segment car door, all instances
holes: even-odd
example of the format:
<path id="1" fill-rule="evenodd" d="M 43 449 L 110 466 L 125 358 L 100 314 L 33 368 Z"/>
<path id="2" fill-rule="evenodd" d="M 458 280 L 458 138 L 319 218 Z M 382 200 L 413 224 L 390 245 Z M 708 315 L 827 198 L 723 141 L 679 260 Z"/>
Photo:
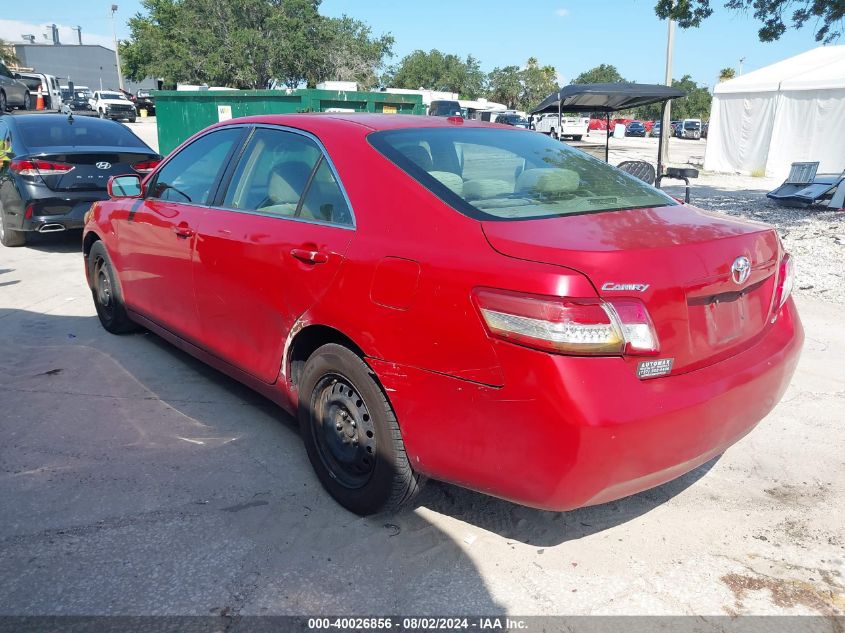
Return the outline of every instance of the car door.
<path id="1" fill-rule="evenodd" d="M 285 340 L 294 324 L 329 288 L 338 271 L 354 234 L 351 208 L 331 164 L 316 138 L 296 131 L 270 127 L 257 127 L 247 142 L 228 185 L 218 196 L 219 205 L 206 211 L 198 229 L 194 274 L 197 309 L 205 349 L 264 382 L 274 383 L 279 374 Z"/>
<path id="2" fill-rule="evenodd" d="M 199 137 L 170 157 L 157 171 L 146 185 L 143 199 L 137 200 L 128 212 L 116 220 L 119 267 L 125 302 L 129 308 L 149 318 L 161 326 L 189 340 L 199 339 L 193 283 L 192 259 L 196 238 L 196 229 L 209 202 L 215 194 L 220 174 L 224 172 L 229 158 L 244 133 L 244 127 L 228 127 L 212 131 Z"/>

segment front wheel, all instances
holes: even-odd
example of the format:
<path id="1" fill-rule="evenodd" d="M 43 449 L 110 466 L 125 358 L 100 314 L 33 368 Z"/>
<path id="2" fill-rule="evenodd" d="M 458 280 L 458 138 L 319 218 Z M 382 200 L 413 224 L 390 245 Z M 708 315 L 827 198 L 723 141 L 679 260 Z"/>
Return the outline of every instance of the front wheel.
<path id="1" fill-rule="evenodd" d="M 98 113 L 98 115 L 100 119 L 105 119 L 106 117 L 106 115 L 104 111 L 103 110 L 99 110 Z"/>
<path id="2" fill-rule="evenodd" d="M 574 135 L 573 138 L 574 141 L 581 141 L 583 137 L 583 135 Z"/>
<path id="3" fill-rule="evenodd" d="M 135 123 L 136 121 L 136 117 L 130 117 L 129 119 L 128 117 L 128 122 L 131 123 Z"/>
<path id="4" fill-rule="evenodd" d="M 21 109 L 25 111 L 31 109 L 31 95 L 28 91 L 24 96 L 23 104 Z"/>
<path id="5" fill-rule="evenodd" d="M 138 326 L 129 319 L 121 295 L 116 276 L 107 251 L 102 241 L 97 241 L 92 246 L 88 256 L 89 275 L 93 299 L 98 317 L 104 329 L 114 334 L 123 334 L 137 330 Z"/>
<path id="6" fill-rule="evenodd" d="M 376 381 L 373 372 L 359 356 L 341 345 L 327 344 L 316 350 L 307 361 L 299 385 L 299 424 L 309 458 L 323 487 L 345 508 L 362 516 L 384 511 L 393 511 L 406 504 L 418 493 L 424 481 L 423 477 L 413 471 L 407 456 L 397 420 L 384 393 Z"/>

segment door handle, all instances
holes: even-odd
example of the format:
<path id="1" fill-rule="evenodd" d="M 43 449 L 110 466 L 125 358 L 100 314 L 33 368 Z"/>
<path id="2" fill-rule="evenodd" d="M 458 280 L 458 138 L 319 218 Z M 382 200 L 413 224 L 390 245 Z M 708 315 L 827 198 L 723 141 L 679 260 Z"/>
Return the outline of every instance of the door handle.
<path id="1" fill-rule="evenodd" d="M 291 256 L 305 263 L 315 264 L 326 263 L 329 259 L 329 254 L 321 251 L 305 249 L 303 248 L 293 248 L 290 252 Z"/>
<path id="2" fill-rule="evenodd" d="M 173 228 L 174 231 L 177 237 L 182 238 L 189 238 L 193 236 L 195 232 L 190 226 L 183 222 Z"/>

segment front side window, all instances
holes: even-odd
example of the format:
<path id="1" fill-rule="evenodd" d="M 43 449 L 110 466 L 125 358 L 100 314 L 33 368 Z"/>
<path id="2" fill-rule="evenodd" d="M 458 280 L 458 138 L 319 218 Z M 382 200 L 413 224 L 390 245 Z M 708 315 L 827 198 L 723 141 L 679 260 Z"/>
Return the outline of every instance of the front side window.
<path id="1" fill-rule="evenodd" d="M 185 203 L 204 205 L 209 203 L 219 174 L 224 169 L 227 156 L 243 132 L 242 128 L 231 127 L 215 131 L 200 137 L 181 150 L 166 163 L 156 175 L 155 180 L 147 196 L 149 198 Z"/>
<path id="2" fill-rule="evenodd" d="M 545 135 L 501 129 L 477 128 L 423 128 L 374 132 L 367 138 L 376 149 L 455 209 L 473 218 L 487 220 L 528 219 L 644 207 L 672 206 L 678 202 L 655 188 L 580 151 L 555 141 Z"/>
<path id="3" fill-rule="evenodd" d="M 351 224 L 351 214 L 342 191 L 320 149 L 314 141 L 302 135 L 287 131 L 258 128 L 245 149 L 229 185 L 222 205 L 229 209 L 255 211 L 276 216 L 291 217 L 343 224 Z"/>

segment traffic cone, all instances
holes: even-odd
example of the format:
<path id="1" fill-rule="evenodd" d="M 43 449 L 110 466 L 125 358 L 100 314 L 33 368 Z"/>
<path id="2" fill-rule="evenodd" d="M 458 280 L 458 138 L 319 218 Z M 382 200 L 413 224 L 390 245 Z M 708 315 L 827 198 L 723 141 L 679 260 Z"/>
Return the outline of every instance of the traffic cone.
<path id="1" fill-rule="evenodd" d="M 45 110 L 45 105 L 41 87 L 39 89 L 37 96 L 35 110 Z"/>

